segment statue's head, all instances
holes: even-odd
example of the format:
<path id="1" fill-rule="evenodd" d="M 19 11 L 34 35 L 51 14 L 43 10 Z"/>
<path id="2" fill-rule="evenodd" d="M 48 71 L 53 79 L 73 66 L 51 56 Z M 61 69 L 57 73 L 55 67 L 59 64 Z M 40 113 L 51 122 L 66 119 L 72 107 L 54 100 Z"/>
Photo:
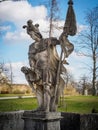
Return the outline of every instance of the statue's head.
<path id="1" fill-rule="evenodd" d="M 35 24 L 35 28 L 36 26 L 38 29 L 39 25 L 40 24 Z"/>
<path id="2" fill-rule="evenodd" d="M 30 25 L 34 22 L 30 19 L 30 20 L 27 21 L 27 24 Z"/>
<path id="3" fill-rule="evenodd" d="M 25 74 L 29 73 L 28 72 L 28 67 L 24 66 L 21 68 L 21 71 Z"/>

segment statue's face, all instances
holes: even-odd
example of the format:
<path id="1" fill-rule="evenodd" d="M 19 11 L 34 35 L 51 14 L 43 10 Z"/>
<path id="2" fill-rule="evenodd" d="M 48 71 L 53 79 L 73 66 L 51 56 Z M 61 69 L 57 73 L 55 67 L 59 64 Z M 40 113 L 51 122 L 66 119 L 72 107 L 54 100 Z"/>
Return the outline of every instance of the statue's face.
<path id="1" fill-rule="evenodd" d="M 27 23 L 28 25 L 32 25 L 33 20 L 32 22 L 32 20 L 28 20 Z"/>
<path id="2" fill-rule="evenodd" d="M 29 22 L 27 23 L 29 27 L 30 26 L 32 25 L 32 22 Z"/>
<path id="3" fill-rule="evenodd" d="M 28 74 L 28 68 L 23 66 L 21 69 L 22 72 L 26 74 L 27 72 Z"/>

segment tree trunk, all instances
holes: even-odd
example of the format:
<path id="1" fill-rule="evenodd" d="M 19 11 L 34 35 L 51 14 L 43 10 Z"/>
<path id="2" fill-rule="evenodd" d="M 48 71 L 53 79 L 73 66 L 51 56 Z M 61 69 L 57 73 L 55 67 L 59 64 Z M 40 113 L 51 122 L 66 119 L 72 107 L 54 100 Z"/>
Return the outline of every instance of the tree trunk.
<path id="1" fill-rule="evenodd" d="M 93 96 L 96 95 L 96 59 L 95 50 L 93 53 L 93 73 L 92 86 L 92 94 Z"/>

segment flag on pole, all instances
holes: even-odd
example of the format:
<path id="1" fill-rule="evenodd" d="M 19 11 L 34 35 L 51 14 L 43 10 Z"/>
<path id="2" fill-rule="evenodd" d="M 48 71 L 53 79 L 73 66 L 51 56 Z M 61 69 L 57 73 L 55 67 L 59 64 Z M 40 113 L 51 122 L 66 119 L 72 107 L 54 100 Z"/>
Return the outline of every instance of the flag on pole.
<path id="1" fill-rule="evenodd" d="M 77 30 L 76 23 L 76 19 L 73 7 L 73 1 L 71 0 L 69 0 L 68 5 L 69 5 L 68 8 L 65 22 L 64 27 L 64 33 L 65 31 L 67 35 L 74 36 L 76 34 Z"/>

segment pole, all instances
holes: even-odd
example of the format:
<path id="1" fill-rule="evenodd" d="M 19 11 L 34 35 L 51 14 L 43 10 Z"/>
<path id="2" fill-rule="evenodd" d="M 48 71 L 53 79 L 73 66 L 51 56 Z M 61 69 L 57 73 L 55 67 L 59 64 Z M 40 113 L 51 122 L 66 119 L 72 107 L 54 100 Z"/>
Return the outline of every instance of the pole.
<path id="1" fill-rule="evenodd" d="M 64 43 L 64 39 L 61 39 L 64 37 L 64 33 L 66 33 L 67 37 L 68 35 L 73 36 L 75 35 L 77 30 L 76 23 L 76 19 L 73 7 L 73 2 L 74 1 L 70 0 L 68 2 L 69 7 L 68 8 L 65 22 L 63 30 L 63 34 L 62 32 L 60 40 L 61 45 L 62 46 Z M 55 89 L 54 98 L 54 102 L 53 103 L 55 104 L 57 92 L 59 86 L 60 74 L 61 66 L 62 62 L 63 50 L 65 50 L 65 54 L 67 52 L 66 47 L 65 49 L 63 45 L 63 49 L 61 46 L 61 49 L 61 53 L 58 65 L 57 74 L 56 84 Z"/>

